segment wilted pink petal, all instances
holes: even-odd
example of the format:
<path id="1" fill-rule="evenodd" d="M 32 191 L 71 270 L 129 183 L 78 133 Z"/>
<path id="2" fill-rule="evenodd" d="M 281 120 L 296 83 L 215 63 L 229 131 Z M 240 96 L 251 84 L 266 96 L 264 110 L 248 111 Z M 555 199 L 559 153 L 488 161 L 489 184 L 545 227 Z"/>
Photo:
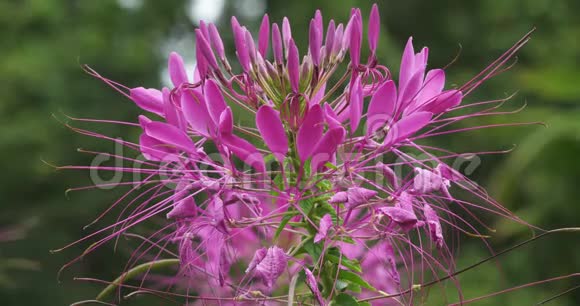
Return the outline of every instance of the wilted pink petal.
<path id="1" fill-rule="evenodd" d="M 450 185 L 449 180 L 443 178 L 439 172 L 435 171 L 431 171 L 427 169 L 415 168 L 415 175 L 414 179 L 413 184 L 414 191 L 420 194 L 426 194 L 435 191 L 447 190 Z"/>
<path id="2" fill-rule="evenodd" d="M 332 219 L 330 215 L 331 214 L 326 214 L 321 218 L 318 231 L 314 238 L 314 243 L 317 243 L 325 238 L 326 238 L 329 229 L 332 225 Z"/>
<path id="3" fill-rule="evenodd" d="M 180 200 L 176 203 L 171 211 L 167 214 L 167 218 L 177 218 L 175 219 L 186 218 L 195 217 L 197 214 L 197 207 L 195 202 L 193 198 L 190 196 Z"/>
<path id="4" fill-rule="evenodd" d="M 289 256 L 280 248 L 276 246 L 268 248 L 267 252 L 263 259 L 256 265 L 256 271 L 262 278 L 265 285 L 270 288 L 274 285 L 277 279 L 282 275 L 286 268 Z"/>
<path id="5" fill-rule="evenodd" d="M 255 253 L 246 270 L 245 269 L 245 273 L 249 273 L 250 272 L 265 258 L 268 251 L 266 248 L 259 248 Z"/>
<path id="6" fill-rule="evenodd" d="M 378 193 L 377 191 L 364 188 L 360 187 L 352 187 L 347 190 L 348 199 L 347 206 L 352 207 L 368 203 L 368 201 L 377 195 Z"/>
<path id="7" fill-rule="evenodd" d="M 258 129 L 266 144 L 281 162 L 288 152 L 288 139 L 283 125 L 278 112 L 268 105 L 261 106 L 256 115 L 256 124 Z"/>
<path id="8" fill-rule="evenodd" d="M 429 231 L 431 239 L 433 240 L 438 248 L 440 248 L 443 246 L 444 242 L 441 225 L 437 214 L 431 207 L 431 206 L 425 203 L 423 212 Z"/>
<path id="9" fill-rule="evenodd" d="M 348 200 L 348 193 L 343 191 L 344 192 L 338 192 L 333 195 L 328 201 L 331 204 L 335 204 L 346 203 Z"/>
<path id="10" fill-rule="evenodd" d="M 316 298 L 319 304 L 323 306 L 327 304 L 326 303 L 322 296 L 318 287 L 318 283 L 312 272 L 307 268 L 303 268 L 306 276 L 306 283 Z"/>

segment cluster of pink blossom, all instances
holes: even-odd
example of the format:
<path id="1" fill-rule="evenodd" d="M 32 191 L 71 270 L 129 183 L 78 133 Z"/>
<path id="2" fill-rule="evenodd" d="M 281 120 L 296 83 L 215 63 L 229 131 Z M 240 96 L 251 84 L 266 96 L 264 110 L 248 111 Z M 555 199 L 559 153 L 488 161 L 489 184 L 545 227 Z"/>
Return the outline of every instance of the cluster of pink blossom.
<path id="1" fill-rule="evenodd" d="M 117 222 L 88 237 L 113 231 L 92 245 L 90 250 L 135 229 L 138 224 L 166 215 L 166 224 L 147 236 L 135 251 L 127 270 L 148 259 L 151 268 L 162 259 L 177 258 L 179 269 L 174 283 L 186 284 L 186 294 L 176 294 L 183 286 L 169 285 L 170 290 L 150 291 L 185 298 L 192 305 L 273 305 L 297 303 L 301 305 L 409 305 L 424 282 L 454 273 L 452 240 L 448 233 L 464 233 L 481 238 L 478 212 L 491 212 L 517 221 L 513 215 L 492 200 L 481 189 L 447 164 L 460 154 L 420 143 L 422 139 L 483 127 L 453 128 L 453 124 L 468 118 L 493 114 L 502 100 L 465 104 L 461 101 L 479 84 L 502 70 L 503 64 L 527 41 L 526 37 L 472 80 L 457 89 L 445 89 L 444 69 L 427 69 L 428 48 L 415 52 L 411 37 L 404 50 L 397 79 L 393 78 L 388 68 L 378 63 L 376 54 L 381 25 L 377 6 L 373 5 L 366 29 L 367 51 L 361 52 L 365 36 L 361 10 L 353 9 L 346 25 L 330 20 L 326 27 L 319 10 L 310 22 L 308 50 L 300 56 L 288 19 L 284 18 L 281 26 L 264 16 L 257 39 L 233 17 L 231 21 L 237 57 L 236 65 L 230 65 L 216 25 L 202 23 L 196 31 L 196 68 L 190 76 L 177 52 L 170 55 L 168 71 L 174 88 L 128 88 L 90 72 L 130 98 L 148 114 L 138 117 L 142 133 L 138 143 L 108 138 L 140 152 L 146 159 L 139 168 L 112 168 L 116 171 L 139 172 L 147 177 L 139 182 L 138 196 L 125 207 Z M 454 198 L 453 188 L 468 190 L 478 204 Z M 154 278 L 149 269 L 142 274 L 143 281 Z M 361 61 L 361 53 L 369 54 L 366 62 Z"/>

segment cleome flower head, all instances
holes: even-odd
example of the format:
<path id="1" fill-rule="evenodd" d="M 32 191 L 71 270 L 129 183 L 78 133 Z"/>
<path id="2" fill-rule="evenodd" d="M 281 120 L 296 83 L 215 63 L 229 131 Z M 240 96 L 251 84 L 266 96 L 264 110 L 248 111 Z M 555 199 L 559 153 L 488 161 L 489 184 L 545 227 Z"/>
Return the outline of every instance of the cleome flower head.
<path id="1" fill-rule="evenodd" d="M 271 24 L 268 15 L 264 16 L 257 38 L 233 16 L 231 23 L 237 60 L 228 59 L 218 28 L 202 22 L 196 31 L 196 69 L 187 72 L 179 54 L 170 53 L 168 67 L 172 88 L 128 88 L 89 71 L 130 98 L 143 112 L 132 126 L 142 134 L 136 144 L 81 130 L 91 135 L 115 141 L 140 152 L 145 159 L 132 168 L 116 167 L 111 170 L 132 172 L 143 176 L 123 198 L 130 198 L 115 223 L 85 238 L 103 236 L 87 250 L 129 233 L 144 242 L 135 248 L 127 270 L 147 260 L 153 268 L 162 258 L 175 258 L 179 272 L 173 277 L 162 277 L 150 269 L 141 274 L 140 291 L 147 292 L 146 285 L 169 288 L 165 294 L 198 305 L 287 305 L 288 300 L 307 305 L 370 301 L 373 305 L 412 305 L 417 285 L 441 275 L 454 275 L 453 250 L 448 240 L 452 231 L 478 236 L 485 227 L 475 215 L 489 211 L 515 221 L 519 220 L 490 198 L 478 187 L 447 164 L 460 155 L 424 144 L 422 140 L 465 130 L 453 125 L 474 116 L 491 115 L 502 100 L 465 104 L 464 100 L 472 90 L 495 73 L 526 40 L 520 42 L 475 78 L 457 89 L 446 86 L 444 69 L 428 69 L 428 47 L 416 51 L 411 37 L 405 46 L 397 78 L 377 58 L 380 23 L 378 6 L 373 6 L 366 26 L 360 9 L 352 9 L 347 24 L 324 20 L 319 10 L 308 25 L 309 46 L 299 48 L 293 38 L 289 20 Z M 468 190 L 478 202 L 455 199 L 454 190 Z M 155 224 L 156 230 L 140 232 L 139 224 Z M 106 169 L 97 165 L 88 169 Z M 156 295 L 164 292 L 151 288 Z"/>

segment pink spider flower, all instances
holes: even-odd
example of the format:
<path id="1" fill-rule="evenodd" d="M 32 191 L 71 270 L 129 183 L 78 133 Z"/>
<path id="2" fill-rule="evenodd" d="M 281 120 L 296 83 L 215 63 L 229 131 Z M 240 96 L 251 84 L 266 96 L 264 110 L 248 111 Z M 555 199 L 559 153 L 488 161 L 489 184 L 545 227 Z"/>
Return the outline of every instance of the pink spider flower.
<path id="1" fill-rule="evenodd" d="M 361 11 L 353 8 L 347 25 L 330 20 L 326 27 L 321 12 L 317 10 L 308 27 L 309 48 L 299 48 L 293 38 L 289 20 L 271 24 L 267 14 L 262 20 L 256 43 L 249 30 L 232 17 L 231 21 L 236 57 L 242 71 L 233 71 L 216 25 L 203 23 L 195 30 L 197 68 L 187 72 L 179 54 L 170 53 L 168 65 L 173 88 L 129 88 L 87 70 L 132 100 L 144 112 L 135 123 L 121 123 L 141 131 L 140 139 L 130 142 L 76 128 L 77 132 L 120 143 L 142 154 L 144 161 L 116 155 L 112 157 L 137 162 L 135 168 L 91 166 L 63 168 L 122 171 L 142 175 L 135 183 L 144 187 L 131 189 L 112 206 L 124 206 L 115 222 L 78 241 L 97 239 L 83 255 L 101 245 L 132 232 L 143 241 L 134 250 L 126 269 L 147 261 L 153 267 L 164 258 L 175 258 L 178 272 L 167 287 L 167 296 L 204 304 L 229 305 L 238 303 L 277 305 L 279 292 L 293 292 L 292 300 L 323 304 L 344 299 L 368 299 L 377 305 L 412 304 L 414 285 L 427 278 L 454 271 L 453 251 L 448 242 L 448 233 L 455 230 L 479 235 L 478 222 L 462 216 L 488 212 L 520 221 L 465 178 L 444 163 L 460 155 L 421 144 L 421 139 L 464 131 L 451 125 L 474 116 L 494 115 L 495 106 L 482 110 L 462 102 L 473 89 L 492 76 L 527 41 L 526 37 L 477 77 L 459 88 L 445 88 L 445 70 L 427 68 L 429 49 L 414 50 L 412 37 L 405 46 L 397 79 L 379 60 L 380 15 L 376 3 L 372 8 L 366 30 L 369 52 L 368 61 L 361 61 L 365 28 Z M 453 198 L 454 188 L 469 190 L 481 203 L 473 203 Z M 153 271 L 145 271 L 139 290 L 146 290 Z M 145 223 L 159 227 L 152 232 L 143 232 L 138 225 Z M 499 104 L 504 101 L 476 102 L 474 106 Z M 340 65 L 347 67 L 344 75 L 334 76 Z M 239 123 L 241 118 L 251 119 L 252 124 Z"/>

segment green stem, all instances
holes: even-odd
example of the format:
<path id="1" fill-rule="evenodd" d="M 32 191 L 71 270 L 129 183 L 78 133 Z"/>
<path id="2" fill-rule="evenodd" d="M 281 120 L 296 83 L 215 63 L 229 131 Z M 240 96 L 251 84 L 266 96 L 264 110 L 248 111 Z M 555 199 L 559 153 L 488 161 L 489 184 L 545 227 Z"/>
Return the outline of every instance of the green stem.
<path id="1" fill-rule="evenodd" d="M 116 288 L 120 286 L 124 280 L 133 278 L 152 269 L 161 269 L 176 265 L 179 265 L 180 261 L 179 259 L 162 259 L 164 260 L 159 260 L 141 264 L 122 274 L 110 284 L 102 291 L 98 295 L 95 300 L 102 301 L 104 300 L 114 292 Z"/>

